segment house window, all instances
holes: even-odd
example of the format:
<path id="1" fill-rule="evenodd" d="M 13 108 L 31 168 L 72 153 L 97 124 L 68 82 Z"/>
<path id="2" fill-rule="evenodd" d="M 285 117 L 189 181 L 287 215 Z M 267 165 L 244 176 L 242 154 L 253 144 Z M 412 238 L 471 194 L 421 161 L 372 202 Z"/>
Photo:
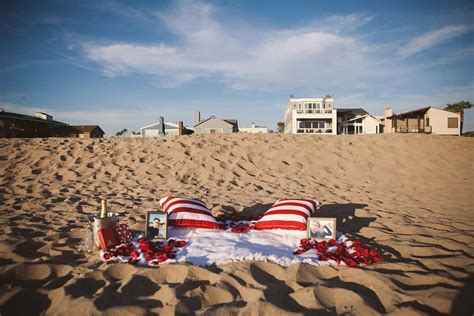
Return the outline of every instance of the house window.
<path id="1" fill-rule="evenodd" d="M 210 134 L 212 134 L 216 133 L 216 129 L 210 129 Z"/>
<path id="2" fill-rule="evenodd" d="M 448 118 L 448 128 L 458 128 L 458 118 Z"/>

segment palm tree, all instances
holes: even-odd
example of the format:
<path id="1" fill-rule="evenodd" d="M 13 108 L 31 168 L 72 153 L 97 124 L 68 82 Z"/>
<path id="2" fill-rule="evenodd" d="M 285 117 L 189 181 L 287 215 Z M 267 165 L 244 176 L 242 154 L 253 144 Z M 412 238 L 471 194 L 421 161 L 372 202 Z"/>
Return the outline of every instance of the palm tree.
<path id="1" fill-rule="evenodd" d="M 447 106 L 443 109 L 445 110 L 456 113 L 459 113 L 460 115 L 460 133 L 462 136 L 463 125 L 464 115 L 464 111 L 465 109 L 469 109 L 473 106 L 472 105 L 469 101 L 463 101 L 465 100 L 462 101 L 457 103 L 451 104 L 447 104 Z"/>

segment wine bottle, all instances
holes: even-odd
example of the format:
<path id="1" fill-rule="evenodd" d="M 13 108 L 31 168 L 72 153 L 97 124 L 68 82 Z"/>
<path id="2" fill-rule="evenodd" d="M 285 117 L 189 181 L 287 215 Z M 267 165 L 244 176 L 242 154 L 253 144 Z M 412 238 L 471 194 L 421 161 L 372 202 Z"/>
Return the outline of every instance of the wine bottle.
<path id="1" fill-rule="evenodd" d="M 106 218 L 107 216 L 107 200 L 103 199 L 101 202 L 102 206 L 100 216 L 100 218 Z"/>

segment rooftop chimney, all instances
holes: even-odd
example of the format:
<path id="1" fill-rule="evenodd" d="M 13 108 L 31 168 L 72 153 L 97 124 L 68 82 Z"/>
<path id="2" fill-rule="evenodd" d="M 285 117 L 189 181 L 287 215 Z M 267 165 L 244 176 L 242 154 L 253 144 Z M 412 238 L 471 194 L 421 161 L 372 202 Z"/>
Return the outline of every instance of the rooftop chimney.
<path id="1" fill-rule="evenodd" d="M 160 116 L 159 121 L 160 122 L 159 135 L 164 136 L 165 136 L 165 130 L 164 117 L 162 116 Z"/>
<path id="2" fill-rule="evenodd" d="M 195 116 L 194 125 L 197 125 L 201 120 L 200 115 L 200 111 L 195 111 Z"/>

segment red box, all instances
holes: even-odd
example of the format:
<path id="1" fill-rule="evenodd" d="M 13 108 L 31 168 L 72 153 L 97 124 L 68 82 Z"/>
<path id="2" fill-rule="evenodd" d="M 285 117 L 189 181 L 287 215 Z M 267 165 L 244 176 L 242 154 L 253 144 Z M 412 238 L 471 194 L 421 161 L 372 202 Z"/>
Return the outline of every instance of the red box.
<path id="1" fill-rule="evenodd" d="M 105 250 L 108 248 L 112 248 L 118 244 L 118 239 L 116 233 L 116 231 L 114 227 L 109 227 L 101 229 L 98 232 L 98 236 L 100 243 L 102 249 Z"/>

